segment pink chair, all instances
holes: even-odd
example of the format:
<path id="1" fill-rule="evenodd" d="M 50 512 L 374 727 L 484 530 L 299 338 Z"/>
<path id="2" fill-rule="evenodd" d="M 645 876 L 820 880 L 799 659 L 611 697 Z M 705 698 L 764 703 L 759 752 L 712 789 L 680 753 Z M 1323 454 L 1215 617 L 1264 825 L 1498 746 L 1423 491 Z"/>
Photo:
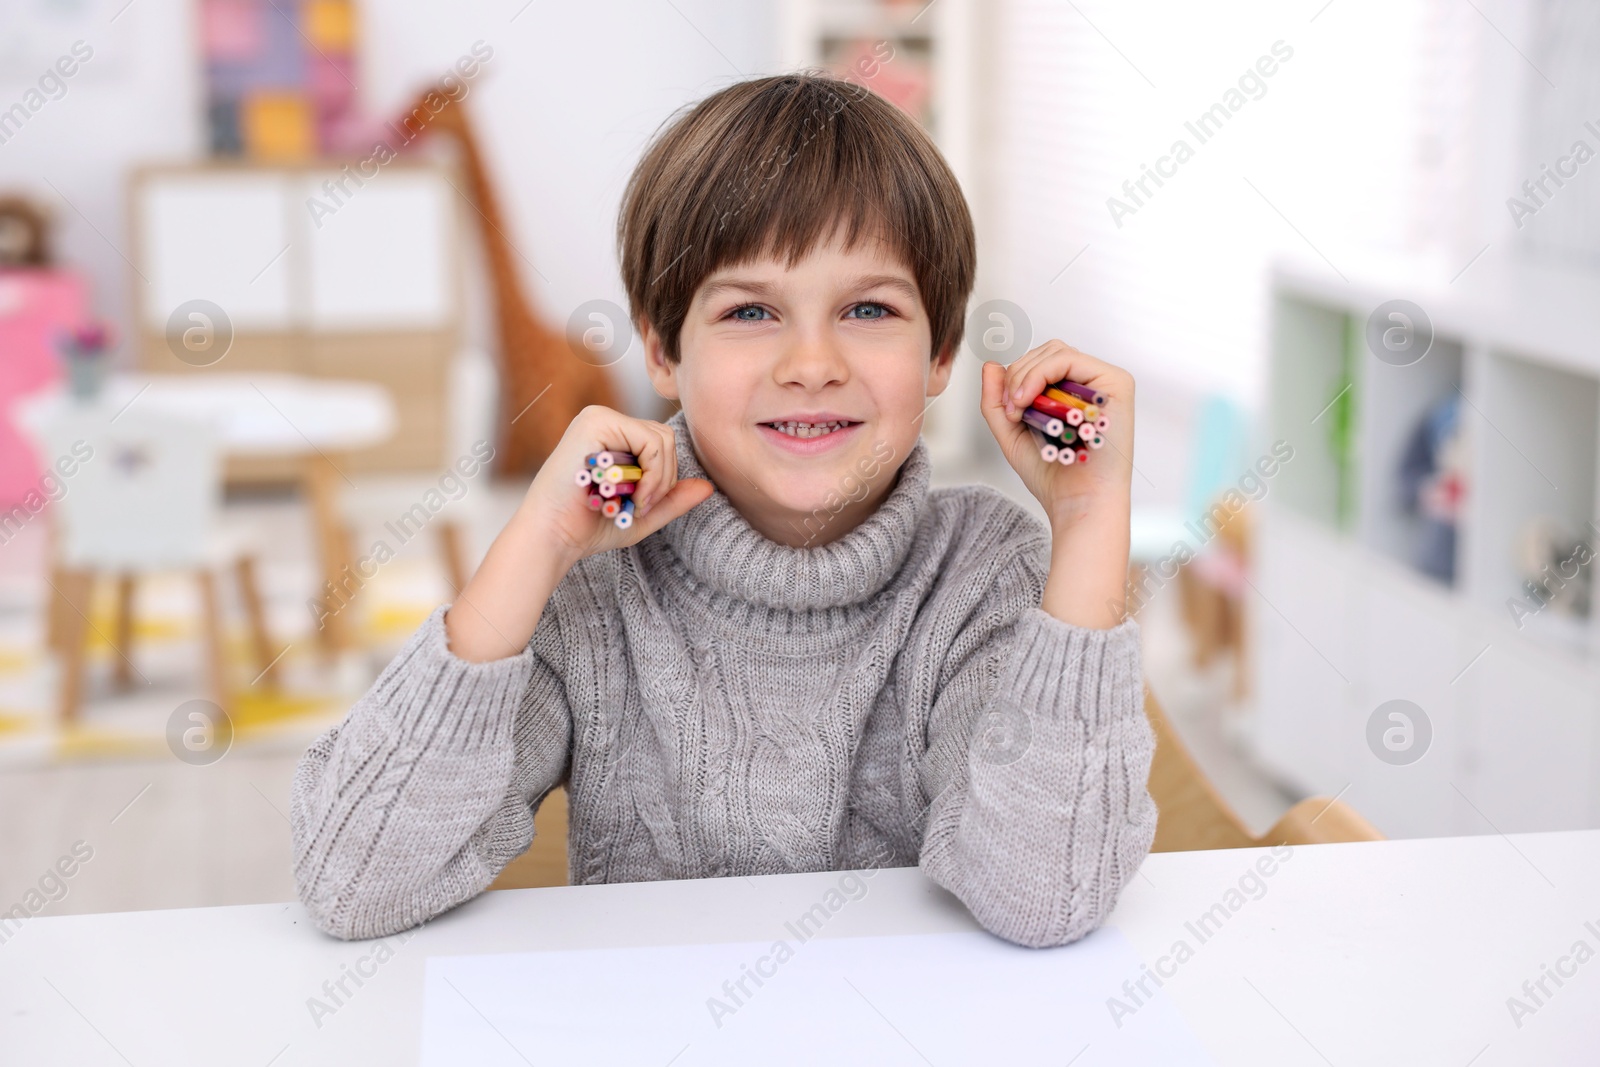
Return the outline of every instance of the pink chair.
<path id="1" fill-rule="evenodd" d="M 13 424 L 9 414 L 15 402 L 52 384 L 62 376 L 55 345 L 57 335 L 79 324 L 85 313 L 85 287 L 81 278 L 71 272 L 32 268 L 0 270 L 0 368 L 0 512 L 19 505 L 30 491 L 38 490 L 43 467 L 30 443 Z"/>

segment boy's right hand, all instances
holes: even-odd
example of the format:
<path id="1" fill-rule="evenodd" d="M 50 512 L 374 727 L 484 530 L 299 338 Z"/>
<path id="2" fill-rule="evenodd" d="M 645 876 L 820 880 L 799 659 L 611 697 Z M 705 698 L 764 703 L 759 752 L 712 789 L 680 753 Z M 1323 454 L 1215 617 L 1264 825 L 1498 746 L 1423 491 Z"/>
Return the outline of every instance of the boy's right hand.
<path id="1" fill-rule="evenodd" d="M 546 531 L 568 568 L 591 554 L 635 544 L 710 497 L 715 490 L 711 482 L 698 478 L 677 478 L 677 448 L 673 429 L 663 423 L 629 417 L 605 406 L 589 405 L 578 413 L 532 482 L 520 508 L 535 528 Z M 618 528 L 612 520 L 587 507 L 588 489 L 575 485 L 574 476 L 590 454 L 607 450 L 627 451 L 636 455 L 645 474 L 632 497 L 635 503 L 634 521 L 628 529 Z"/>
<path id="2" fill-rule="evenodd" d="M 603 406 L 587 406 L 575 417 L 533 481 L 515 515 L 497 537 L 467 585 L 459 591 L 444 620 L 449 648 L 464 660 L 481 662 L 514 656 L 527 646 L 555 589 L 573 566 L 589 555 L 634 544 L 710 497 L 715 487 L 705 479 L 678 479 L 674 430 L 661 423 L 631 418 Z M 626 530 L 586 505 L 587 490 L 575 484 L 574 476 L 590 454 L 606 450 L 625 450 L 636 455 L 644 473 L 636 492 L 635 522 Z"/>

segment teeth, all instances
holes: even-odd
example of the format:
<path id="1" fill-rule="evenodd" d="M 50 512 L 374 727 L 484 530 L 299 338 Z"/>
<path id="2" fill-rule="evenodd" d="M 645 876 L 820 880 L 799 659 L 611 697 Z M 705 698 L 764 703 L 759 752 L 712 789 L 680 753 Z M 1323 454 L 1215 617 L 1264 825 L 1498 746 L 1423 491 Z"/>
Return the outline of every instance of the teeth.
<path id="1" fill-rule="evenodd" d="M 768 424 L 775 429 L 787 435 L 802 438 L 809 438 L 822 436 L 845 427 L 848 423 L 841 421 L 836 421 L 824 423 L 813 423 L 789 421 Z"/>

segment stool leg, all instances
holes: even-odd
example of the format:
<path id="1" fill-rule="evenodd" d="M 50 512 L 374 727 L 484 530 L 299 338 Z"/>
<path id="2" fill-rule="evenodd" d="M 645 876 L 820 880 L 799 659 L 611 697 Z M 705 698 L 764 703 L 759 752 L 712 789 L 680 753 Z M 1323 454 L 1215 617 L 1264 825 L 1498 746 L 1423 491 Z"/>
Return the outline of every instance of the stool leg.
<path id="1" fill-rule="evenodd" d="M 264 603 L 259 588 L 254 556 L 240 556 L 235 565 L 236 577 L 247 616 L 256 664 L 261 679 L 274 688 L 277 684 L 277 678 L 275 645 L 269 634 Z"/>
<path id="2" fill-rule="evenodd" d="M 93 589 L 93 573 L 85 570 L 61 570 L 58 576 L 58 595 L 62 602 L 62 613 L 60 625 L 61 681 L 59 696 L 59 720 L 62 727 L 74 724 L 79 720 L 83 691 L 83 677 L 86 658 L 86 640 L 89 624 L 87 614 Z"/>
<path id="3" fill-rule="evenodd" d="M 208 569 L 196 572 L 202 604 L 203 641 L 206 652 L 206 666 L 207 686 L 212 700 L 225 712 L 229 711 L 226 695 L 222 624 L 218 600 L 218 592 L 215 577 Z"/>
<path id="4" fill-rule="evenodd" d="M 1249 695 L 1250 667 L 1248 642 L 1249 634 L 1246 626 L 1245 605 L 1241 600 L 1230 601 L 1230 634 L 1234 664 L 1233 699 L 1241 704 Z"/>
<path id="5" fill-rule="evenodd" d="M 46 650 L 53 653 L 59 653 L 63 650 L 66 618 L 71 612 L 65 601 L 63 591 L 67 583 L 67 571 L 60 563 L 60 546 L 59 525 L 51 514 L 46 516 L 49 521 L 47 540 L 47 569 L 50 591 L 46 594 L 45 639 Z"/>
<path id="6" fill-rule="evenodd" d="M 354 559 L 350 532 L 340 518 L 338 504 L 341 475 L 331 459 L 320 454 L 307 461 L 303 469 L 303 484 L 318 545 L 322 577 L 315 596 L 327 613 L 321 619 L 318 635 L 326 651 L 335 654 L 349 648 L 353 642 L 352 623 L 343 609 L 356 590 L 347 588 Z"/>
<path id="7" fill-rule="evenodd" d="M 441 520 L 438 525 L 439 547 L 445 572 L 453 594 L 458 594 L 468 581 L 468 575 L 464 556 L 463 533 L 460 524 L 450 520 Z"/>
<path id="8" fill-rule="evenodd" d="M 64 592 L 70 582 L 69 571 L 56 564 L 50 566 L 50 590 L 47 595 L 46 646 L 48 650 L 59 653 L 64 650 L 69 621 L 73 612 Z"/>
<path id="9" fill-rule="evenodd" d="M 115 643 L 114 678 L 117 687 L 124 689 L 132 686 L 132 673 L 131 652 L 133 645 L 133 617 L 136 593 L 136 577 L 130 573 L 118 576 L 113 639 Z"/>

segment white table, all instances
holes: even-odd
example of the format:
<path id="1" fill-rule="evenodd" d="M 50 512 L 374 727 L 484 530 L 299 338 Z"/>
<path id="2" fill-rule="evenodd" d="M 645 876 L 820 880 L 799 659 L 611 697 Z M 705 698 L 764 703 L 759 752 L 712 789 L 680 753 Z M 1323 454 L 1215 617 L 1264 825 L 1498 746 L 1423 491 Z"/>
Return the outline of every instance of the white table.
<path id="1" fill-rule="evenodd" d="M 396 433 L 397 419 L 394 401 L 385 387 L 369 382 L 323 379 L 272 373 L 206 373 L 163 375 L 114 374 L 91 401 L 77 401 L 67 393 L 65 383 L 23 399 L 12 408 L 18 426 L 31 430 L 47 423 L 54 413 L 73 405 L 88 404 L 111 420 L 130 407 L 213 422 L 224 455 L 242 458 L 288 458 L 297 460 L 300 482 L 310 508 L 318 545 L 323 581 L 341 585 L 343 569 L 352 561 L 337 502 L 341 485 L 349 481 L 339 461 L 344 454 L 380 444 Z M 340 613 L 332 612 L 320 632 L 336 649 L 348 643 L 347 627 Z"/>
<path id="2" fill-rule="evenodd" d="M 1225 896 L 1268 849 L 1158 854 L 1149 858 L 1110 918 L 1150 964 L 1185 938 L 1195 950 L 1164 987 L 1220 1065 L 1556 1065 L 1600 1062 L 1600 957 L 1589 960 L 1517 1027 L 1506 1003 L 1581 940 L 1600 951 L 1600 831 L 1313 846 L 1299 847 L 1203 944 L 1186 928 Z M 0 947 L 0 1062 L 34 1065 L 158 1064 L 398 1064 L 414 1062 L 420 1029 L 423 964 L 429 955 L 770 939 L 839 879 L 836 872 L 805 875 L 491 892 L 426 926 L 380 965 L 372 962 L 375 943 L 339 943 L 314 931 L 298 903 L 35 919 Z M 974 930 L 962 906 L 913 869 L 877 872 L 866 895 L 836 913 L 818 936 L 831 937 Z M 318 1028 L 306 1002 L 360 961 L 372 976 Z M 1116 1063 L 1115 1050 L 1090 1048 L 1075 1067 Z"/>
<path id="3" fill-rule="evenodd" d="M 252 457 L 302 456 L 313 452 L 344 452 L 378 445 L 392 436 L 396 428 L 396 407 L 386 388 L 369 382 L 321 379 L 281 374 L 208 373 L 171 375 L 115 374 L 91 403 L 111 416 L 134 404 L 147 411 L 161 411 L 215 422 L 224 453 Z M 25 398 L 14 408 L 18 422 L 25 427 L 36 427 L 67 405 L 82 403 L 69 396 L 63 384 Z"/>

